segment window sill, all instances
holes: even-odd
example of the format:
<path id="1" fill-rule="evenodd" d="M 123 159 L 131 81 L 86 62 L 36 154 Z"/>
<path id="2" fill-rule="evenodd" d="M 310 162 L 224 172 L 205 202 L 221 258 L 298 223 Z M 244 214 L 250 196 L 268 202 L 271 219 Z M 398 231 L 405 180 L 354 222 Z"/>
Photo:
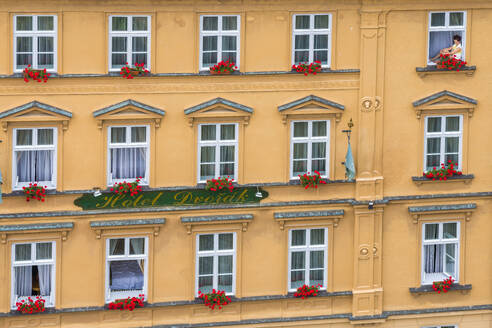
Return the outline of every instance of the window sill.
<path id="1" fill-rule="evenodd" d="M 432 287 L 432 285 L 423 285 L 419 287 L 417 287 L 409 288 L 410 293 L 415 294 L 433 293 L 437 294 L 437 293 Z M 465 293 L 472 289 L 472 285 L 470 284 L 463 285 L 459 284 L 452 284 L 449 290 L 450 291 L 459 290 L 463 293 Z"/>
<path id="2" fill-rule="evenodd" d="M 470 174 L 466 175 L 448 177 L 446 180 L 440 180 L 438 179 L 434 180 L 427 178 L 423 176 L 416 176 L 412 177 L 412 181 L 418 186 L 423 185 L 421 184 L 440 183 L 461 182 L 467 184 L 471 183 L 471 182 L 474 178 L 474 174 Z"/>
<path id="3" fill-rule="evenodd" d="M 416 71 L 419 76 L 421 77 L 425 77 L 426 75 L 445 74 L 464 74 L 468 76 L 472 76 L 475 72 L 476 70 L 476 66 L 463 66 L 459 71 L 455 70 L 451 70 L 442 68 L 443 69 L 438 69 L 437 66 L 433 65 L 429 65 L 425 67 L 416 67 Z"/>

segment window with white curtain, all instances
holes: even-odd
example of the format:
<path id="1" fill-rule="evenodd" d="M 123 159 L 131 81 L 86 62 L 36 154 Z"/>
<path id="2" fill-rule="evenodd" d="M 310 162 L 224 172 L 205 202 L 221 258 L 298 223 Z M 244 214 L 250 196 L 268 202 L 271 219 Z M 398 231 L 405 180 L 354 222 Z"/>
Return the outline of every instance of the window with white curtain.
<path id="1" fill-rule="evenodd" d="M 147 295 L 148 277 L 148 237 L 129 237 L 127 238 L 111 238 L 106 240 L 106 302 L 110 302 L 119 299 L 130 297 L 137 297 L 141 294 Z"/>
<path id="2" fill-rule="evenodd" d="M 296 15 L 293 15 L 293 38 L 292 42 L 293 46 L 292 63 L 296 65 L 300 63 L 311 63 L 315 61 L 321 62 L 321 65 L 324 69 L 330 67 L 331 58 L 331 25 L 332 23 L 331 14 L 300 14 Z"/>
<path id="3" fill-rule="evenodd" d="M 50 241 L 48 242 L 18 243 L 12 245 L 12 299 L 11 307 L 16 308 L 15 303 L 25 300 L 29 297 L 33 298 L 40 295 L 45 301 L 45 307 L 53 307 L 55 299 L 55 250 L 56 242 Z"/>
<path id="4" fill-rule="evenodd" d="M 216 233 L 214 234 L 198 234 L 196 238 L 196 271 L 195 294 L 198 295 L 198 290 L 205 294 L 212 292 L 212 289 L 223 291 L 228 295 L 235 295 L 236 265 L 236 233 Z"/>
<path id="5" fill-rule="evenodd" d="M 223 124 L 200 124 L 198 127 L 199 131 L 198 146 L 198 156 L 199 160 L 198 171 L 198 182 L 205 182 L 209 179 L 228 176 L 232 179 L 237 180 L 238 146 L 238 123 Z"/>
<path id="6" fill-rule="evenodd" d="M 215 16 L 202 15 L 200 18 L 200 70 L 205 70 L 221 61 L 229 61 L 234 63 L 239 69 L 240 55 L 240 15 L 213 15 Z"/>
<path id="7" fill-rule="evenodd" d="M 57 133 L 57 128 L 15 128 L 13 131 L 13 164 L 12 168 L 13 178 L 13 189 L 18 190 L 30 183 L 36 182 L 40 185 L 45 186 L 49 189 L 56 188 L 56 167 Z"/>
<path id="8" fill-rule="evenodd" d="M 327 246 L 328 232 L 327 228 L 314 228 L 310 229 L 294 229 L 289 231 L 288 275 L 288 291 L 294 291 L 305 284 L 310 286 L 320 284 L 322 285 L 322 290 L 326 290 L 327 282 Z"/>
<path id="9" fill-rule="evenodd" d="M 463 125 L 463 115 L 451 115 L 449 116 L 427 116 L 425 125 L 424 160 L 424 167 L 427 171 L 433 169 L 433 167 L 439 168 L 443 162 L 446 166 L 449 160 L 458 164 L 457 170 L 461 170 L 462 166 L 462 147 Z"/>
<path id="10" fill-rule="evenodd" d="M 128 63 L 129 66 L 134 66 L 135 63 L 144 63 L 146 68 L 150 71 L 150 53 L 151 31 L 151 16 L 118 16 L 109 16 L 109 71 L 118 71 Z"/>
<path id="11" fill-rule="evenodd" d="M 466 28 L 466 11 L 454 11 L 450 12 L 429 12 L 429 25 L 428 63 L 430 65 L 436 65 L 431 59 L 439 54 L 441 49 L 450 47 L 454 44 L 453 39 L 454 35 L 459 35 L 461 38 L 461 46 L 462 48 L 461 59 L 465 61 L 465 50 Z"/>
<path id="12" fill-rule="evenodd" d="M 427 223 L 423 224 L 422 251 L 422 284 L 431 284 L 435 281 L 441 281 L 452 276 L 456 283 L 459 281 L 458 273 L 459 267 L 459 251 L 460 227 L 459 222 L 443 222 L 441 223 Z"/>
<path id="13" fill-rule="evenodd" d="M 115 183 L 126 181 L 126 182 L 133 181 L 138 177 L 142 177 L 141 184 L 148 184 L 149 160 L 149 126 L 110 126 L 108 129 L 108 185 L 112 185 Z"/>
<path id="14" fill-rule="evenodd" d="M 20 72 L 29 65 L 34 69 L 45 69 L 51 72 L 55 72 L 57 67 L 57 60 L 56 56 L 57 50 L 57 15 L 14 15 L 14 72 Z"/>
<path id="15" fill-rule="evenodd" d="M 330 121 L 293 121 L 291 124 L 291 174 L 291 179 L 296 179 L 300 175 L 307 173 L 314 174 L 315 170 L 319 172 L 322 177 L 326 178 L 329 174 L 329 159 Z"/>

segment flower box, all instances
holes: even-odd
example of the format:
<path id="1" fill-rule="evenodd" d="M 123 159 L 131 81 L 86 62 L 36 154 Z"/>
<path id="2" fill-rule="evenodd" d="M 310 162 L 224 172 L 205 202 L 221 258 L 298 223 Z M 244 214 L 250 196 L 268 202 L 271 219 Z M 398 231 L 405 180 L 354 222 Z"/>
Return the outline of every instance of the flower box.
<path id="1" fill-rule="evenodd" d="M 315 75 L 321 71 L 321 62 L 319 61 L 313 61 L 315 62 L 309 64 L 307 63 L 299 63 L 297 66 L 295 65 L 292 66 L 292 69 L 299 73 L 303 73 L 306 77 L 309 73 Z"/>
<path id="2" fill-rule="evenodd" d="M 450 54 L 440 54 L 439 61 L 438 63 L 437 61 L 437 68 L 439 69 L 443 69 L 454 70 L 459 71 L 461 67 L 466 66 L 466 61 L 462 61 L 461 59 L 456 59 L 455 55 L 451 56 Z"/>
<path id="3" fill-rule="evenodd" d="M 17 311 L 22 313 L 25 314 L 29 314 L 43 312 L 45 311 L 45 300 L 40 296 L 36 296 L 35 300 L 34 300 L 30 297 L 28 297 L 27 302 L 25 300 L 19 301 L 21 302 L 16 302 L 17 310 Z"/>
<path id="4" fill-rule="evenodd" d="M 133 182 L 126 182 L 126 181 L 118 183 L 115 183 L 114 186 L 110 188 L 110 191 L 115 193 L 116 194 L 125 194 L 129 193 L 129 195 L 133 197 L 135 195 L 142 191 L 142 187 L 139 184 L 142 178 L 143 177 L 139 177 Z"/>
<path id="5" fill-rule="evenodd" d="M 46 72 L 46 68 L 44 69 L 32 69 L 30 64 L 29 66 L 25 68 L 23 72 L 24 81 L 27 83 L 31 79 L 38 82 L 47 82 L 48 78 L 51 74 Z"/>
<path id="6" fill-rule="evenodd" d="M 219 191 L 223 189 L 228 189 L 231 193 L 233 189 L 234 188 L 232 184 L 232 183 L 234 179 L 230 179 L 229 175 L 228 177 L 222 177 L 224 178 L 218 177 L 217 179 L 213 179 L 207 180 L 205 188 L 207 190 L 215 191 Z"/>
<path id="7" fill-rule="evenodd" d="M 309 286 L 304 284 L 304 285 L 298 288 L 296 293 L 294 293 L 294 297 L 300 298 L 304 299 L 313 296 L 317 296 L 319 289 L 323 286 L 320 284 Z"/>
<path id="8" fill-rule="evenodd" d="M 225 61 L 222 61 L 211 67 L 210 68 L 210 73 L 214 75 L 225 75 L 230 74 L 237 70 L 237 67 L 234 62 L 230 62 L 229 60 Z"/>
<path id="9" fill-rule="evenodd" d="M 26 196 L 26 201 L 29 202 L 31 198 L 32 199 L 36 199 L 43 202 L 45 201 L 46 191 L 47 186 L 42 187 L 44 186 L 39 185 L 36 183 L 29 183 L 29 187 L 23 187 L 23 191 Z"/>
<path id="10" fill-rule="evenodd" d="M 314 170 L 315 174 L 311 176 L 309 171 L 307 174 L 302 175 L 298 175 L 300 179 L 300 182 L 304 189 L 308 189 L 309 187 L 318 188 L 319 183 L 320 184 L 326 184 L 326 183 L 321 177 L 319 172 Z"/>
<path id="11" fill-rule="evenodd" d="M 455 167 L 457 167 L 457 164 L 452 162 L 453 161 L 449 160 L 447 166 L 443 163 L 441 164 L 441 168 L 437 169 L 435 166 L 432 170 L 425 172 L 423 172 L 423 176 L 427 178 L 427 179 L 436 180 L 436 179 L 441 180 L 446 180 L 450 177 L 455 176 L 461 176 L 463 172 L 455 170 Z"/>
<path id="12" fill-rule="evenodd" d="M 126 66 L 122 67 L 120 73 L 123 77 L 129 79 L 133 79 L 134 76 L 145 75 L 149 73 L 149 72 L 144 66 L 146 65 L 143 63 L 135 63 L 133 67 L 128 66 L 128 63 L 126 63 Z"/>
<path id="13" fill-rule="evenodd" d="M 444 281 L 439 281 L 433 282 L 433 284 L 432 286 L 433 290 L 437 292 L 437 293 L 441 293 L 441 291 L 445 293 L 450 289 L 454 281 L 455 280 L 451 277 L 448 278 L 443 280 Z"/>
<path id="14" fill-rule="evenodd" d="M 113 302 L 109 302 L 108 308 L 111 310 L 118 310 L 116 309 L 123 310 L 128 309 L 129 311 L 133 311 L 137 306 L 140 307 L 144 307 L 144 295 L 140 294 L 138 298 L 136 297 L 129 297 L 126 299 L 118 299 Z"/>
<path id="15" fill-rule="evenodd" d="M 220 310 L 224 306 L 230 303 L 231 301 L 230 297 L 229 297 L 225 295 L 225 291 L 221 291 L 213 289 L 211 293 L 205 294 L 203 294 L 200 290 L 198 293 L 198 297 L 203 300 L 205 305 L 212 309 L 215 309 L 216 305 Z"/>

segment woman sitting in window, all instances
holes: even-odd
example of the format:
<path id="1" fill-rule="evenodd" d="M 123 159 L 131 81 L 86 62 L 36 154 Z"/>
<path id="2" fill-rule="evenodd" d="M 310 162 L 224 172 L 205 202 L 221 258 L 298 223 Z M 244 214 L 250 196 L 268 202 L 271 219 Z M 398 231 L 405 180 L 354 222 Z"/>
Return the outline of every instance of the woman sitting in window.
<path id="1" fill-rule="evenodd" d="M 459 35 L 455 35 L 454 34 L 453 39 L 454 44 L 450 47 L 441 49 L 439 53 L 430 60 L 438 64 L 440 55 L 444 55 L 448 54 L 453 57 L 461 60 L 462 56 L 461 36 Z"/>

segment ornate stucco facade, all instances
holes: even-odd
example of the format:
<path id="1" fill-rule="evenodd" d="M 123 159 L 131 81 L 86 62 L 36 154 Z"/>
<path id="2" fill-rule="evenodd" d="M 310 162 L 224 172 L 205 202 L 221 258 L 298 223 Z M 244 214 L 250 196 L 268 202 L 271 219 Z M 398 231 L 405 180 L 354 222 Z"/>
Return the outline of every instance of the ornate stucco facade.
<path id="1" fill-rule="evenodd" d="M 266 0 L 104 1 L 0 1 L 0 161 L 2 201 L 0 205 L 0 328 L 15 327 L 272 327 L 347 327 L 366 324 L 378 327 L 490 327 L 492 323 L 492 220 L 492 174 L 490 97 L 492 69 L 489 65 L 492 2 L 483 0 L 333 1 Z M 129 311 L 108 311 L 108 240 L 134 237 L 145 238 L 145 307 Z M 233 302 L 220 310 L 210 310 L 197 299 L 198 235 L 234 233 Z M 42 314 L 18 314 L 15 310 L 15 245 L 52 241 L 52 305 Z M 142 199 L 118 199 L 109 191 L 112 127 L 146 126 L 146 164 Z M 228 124 L 235 127 L 235 194 L 212 198 L 200 194 L 204 188 L 200 168 L 201 127 L 207 124 Z M 19 185 L 19 129 L 53 129 L 52 183 L 44 201 L 27 201 Z M 304 300 L 294 298 L 289 284 L 291 231 L 305 229 L 324 229 L 323 291 L 316 297 Z M 147 49 L 149 75 L 124 80 L 112 67 L 110 24 L 112 16 L 148 16 Z M 327 121 L 326 184 L 305 190 L 292 172 L 293 123 L 300 121 Z M 15 18 L 22 16 L 53 16 L 53 71 L 47 83 L 25 82 L 16 65 L 21 58 L 18 38 L 27 37 Z M 442 181 L 425 180 L 429 117 L 460 117 L 458 156 L 462 175 Z M 237 16 L 236 53 L 238 71 L 228 76 L 212 75 L 202 67 L 202 16 Z M 306 76 L 292 71 L 295 15 L 328 15 L 328 61 L 319 74 Z M 442 230 L 445 223 L 454 223 L 456 244 L 452 265 L 457 283 L 447 294 L 436 294 L 424 279 L 424 230 L 430 223 Z M 438 70 L 428 62 L 432 13 L 442 13 L 448 26 L 450 12 L 459 12 L 463 51 L 467 66 L 460 70 Z M 346 179 L 347 125 L 352 119 L 351 145 L 357 172 L 354 180 Z"/>

